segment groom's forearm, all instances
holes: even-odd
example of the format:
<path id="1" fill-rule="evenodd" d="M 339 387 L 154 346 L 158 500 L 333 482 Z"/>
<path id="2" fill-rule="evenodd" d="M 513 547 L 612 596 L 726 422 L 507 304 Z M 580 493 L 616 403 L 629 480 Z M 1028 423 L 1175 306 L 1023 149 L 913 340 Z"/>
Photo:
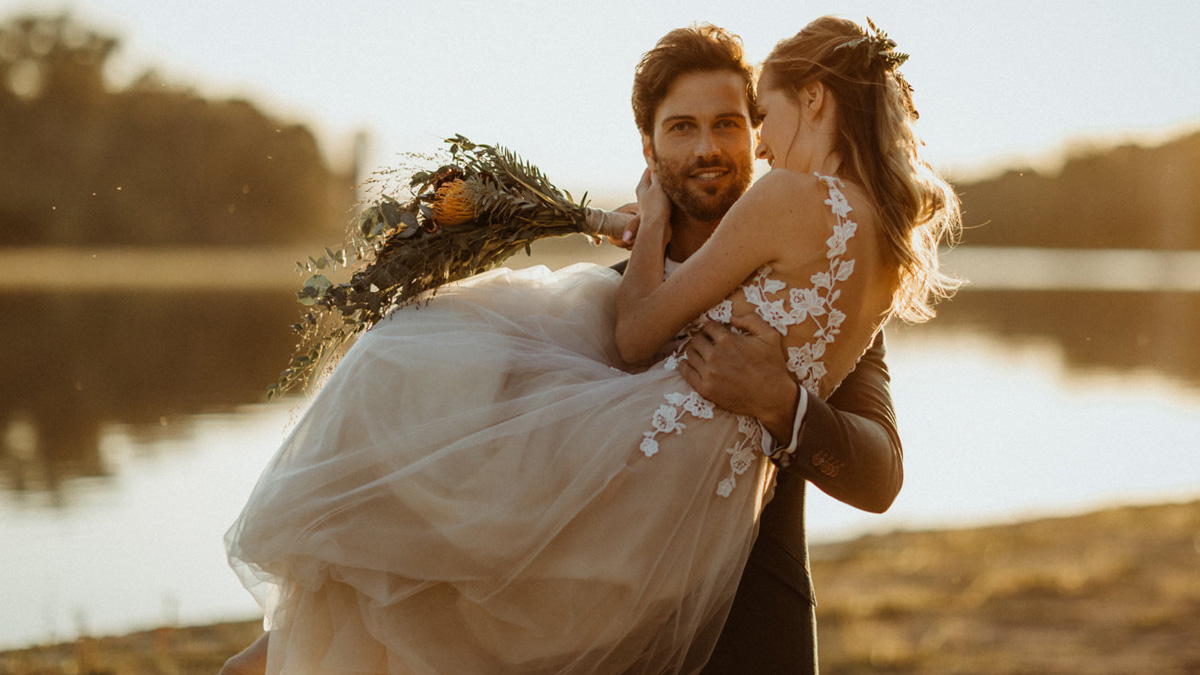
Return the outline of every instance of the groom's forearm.
<path id="1" fill-rule="evenodd" d="M 878 513 L 886 511 L 899 493 L 903 479 L 902 452 L 890 390 L 890 378 L 885 359 L 885 350 L 882 333 L 827 402 L 810 396 L 804 416 L 796 451 L 784 470 L 798 474 L 834 498 L 861 509 Z"/>

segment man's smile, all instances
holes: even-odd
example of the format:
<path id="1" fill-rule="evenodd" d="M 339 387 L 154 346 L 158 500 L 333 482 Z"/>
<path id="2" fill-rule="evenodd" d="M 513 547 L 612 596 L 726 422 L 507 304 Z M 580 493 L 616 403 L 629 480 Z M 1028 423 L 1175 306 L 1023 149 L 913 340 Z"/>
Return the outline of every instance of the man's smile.
<path id="1" fill-rule="evenodd" d="M 693 170 L 689 174 L 689 178 L 701 187 L 718 187 L 731 173 L 730 169 L 723 167 L 704 167 Z"/>

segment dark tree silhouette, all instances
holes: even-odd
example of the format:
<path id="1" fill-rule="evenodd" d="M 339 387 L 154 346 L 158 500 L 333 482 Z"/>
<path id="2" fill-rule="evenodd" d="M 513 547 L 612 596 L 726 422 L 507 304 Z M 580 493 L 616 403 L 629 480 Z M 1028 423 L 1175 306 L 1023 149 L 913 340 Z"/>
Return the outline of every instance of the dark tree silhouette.
<path id="1" fill-rule="evenodd" d="M 971 228 L 966 231 L 963 243 L 993 246 L 1023 246 L 1072 248 L 1200 249 L 1200 132 L 1153 148 L 1129 146 L 1069 158 L 1058 175 L 1044 175 L 1031 171 L 1010 171 L 995 179 L 959 185 L 966 221 Z"/>
<path id="2" fill-rule="evenodd" d="M 21 16 L 0 25 L 0 158 L 0 245 L 246 245 L 329 239 L 341 233 L 353 200 L 354 171 L 331 171 L 308 128 L 271 119 L 246 101 L 209 101 L 184 88 L 171 86 L 149 72 L 124 90 L 109 89 L 104 76 L 105 64 L 120 45 L 116 38 L 92 32 L 63 15 L 52 17 Z"/>

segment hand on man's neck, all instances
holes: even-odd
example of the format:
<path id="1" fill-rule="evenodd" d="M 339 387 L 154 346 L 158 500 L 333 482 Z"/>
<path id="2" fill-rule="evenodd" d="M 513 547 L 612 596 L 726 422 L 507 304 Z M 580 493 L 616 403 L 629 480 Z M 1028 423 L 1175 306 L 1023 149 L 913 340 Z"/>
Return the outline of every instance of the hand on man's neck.
<path id="1" fill-rule="evenodd" d="M 685 261 L 692 255 L 708 240 L 715 230 L 720 220 L 708 222 L 699 221 L 675 208 L 671 220 L 671 239 L 668 243 L 666 253 L 668 259 L 681 263 Z"/>

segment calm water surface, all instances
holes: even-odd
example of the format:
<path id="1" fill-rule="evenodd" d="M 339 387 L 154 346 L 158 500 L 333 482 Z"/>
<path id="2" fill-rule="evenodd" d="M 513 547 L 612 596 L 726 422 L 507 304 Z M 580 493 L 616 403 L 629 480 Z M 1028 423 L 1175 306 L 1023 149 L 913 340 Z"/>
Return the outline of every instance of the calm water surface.
<path id="1" fill-rule="evenodd" d="M 301 404 L 263 404 L 260 395 L 289 355 L 294 307 L 278 294 L 197 293 L 44 293 L 5 296 L 0 342 L 5 347 L 0 408 L 0 648 L 71 638 L 81 633 L 110 634 L 173 623 L 184 624 L 253 617 L 258 609 L 225 564 L 222 537 Z M 809 521 L 815 541 L 830 541 L 899 528 L 950 527 L 1082 511 L 1107 505 L 1200 498 L 1200 303 L 1200 293 L 1184 290 L 1031 290 L 984 283 L 962 293 L 931 325 L 891 330 L 889 362 L 905 451 L 906 486 L 892 510 L 881 516 L 862 513 L 813 491 Z"/>

